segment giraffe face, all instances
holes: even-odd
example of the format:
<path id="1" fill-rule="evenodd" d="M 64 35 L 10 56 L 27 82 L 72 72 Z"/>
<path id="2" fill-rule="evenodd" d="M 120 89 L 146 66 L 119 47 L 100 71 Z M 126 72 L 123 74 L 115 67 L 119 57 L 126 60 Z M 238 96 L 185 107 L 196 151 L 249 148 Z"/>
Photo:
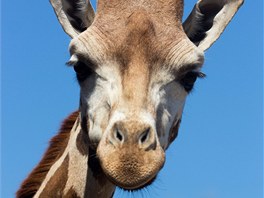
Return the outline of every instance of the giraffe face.
<path id="1" fill-rule="evenodd" d="M 73 39 L 70 45 L 71 58 L 69 62 L 75 69 L 81 90 L 80 97 L 80 108 L 82 120 L 82 129 L 88 133 L 90 147 L 96 150 L 103 171 L 114 184 L 127 189 L 137 189 L 151 183 L 163 165 L 165 160 L 164 152 L 177 135 L 186 97 L 191 90 L 197 77 L 204 77 L 200 70 L 204 60 L 203 52 L 211 46 L 218 38 L 243 2 L 243 0 L 220 1 L 216 0 L 199 0 L 191 13 L 183 24 L 181 20 L 183 11 L 183 0 L 168 0 L 154 1 L 150 0 L 134 1 L 126 0 L 98 1 L 95 17 L 89 1 L 73 1 L 63 0 L 59 1 L 51 0 L 58 18 L 64 29 Z"/>
<path id="2" fill-rule="evenodd" d="M 103 42 L 98 29 L 102 31 L 102 27 L 93 26 L 72 40 L 69 48 L 72 55 L 70 62 L 76 72 L 81 89 L 80 107 L 82 119 L 82 128 L 89 134 L 89 146 L 96 150 L 103 169 L 112 182 L 121 187 L 128 189 L 138 188 L 150 183 L 164 164 L 165 158 L 164 152 L 177 135 L 179 126 L 186 97 L 194 85 L 196 78 L 200 76 L 200 69 L 203 62 L 203 53 L 180 32 L 180 28 L 176 26 L 170 30 L 168 37 L 178 36 L 175 43 L 171 44 L 171 40 L 157 35 L 158 30 L 153 21 L 143 12 L 139 12 L 128 19 L 126 30 L 119 42 L 112 43 L 112 39 L 121 33 L 115 32 L 109 33 Z"/>

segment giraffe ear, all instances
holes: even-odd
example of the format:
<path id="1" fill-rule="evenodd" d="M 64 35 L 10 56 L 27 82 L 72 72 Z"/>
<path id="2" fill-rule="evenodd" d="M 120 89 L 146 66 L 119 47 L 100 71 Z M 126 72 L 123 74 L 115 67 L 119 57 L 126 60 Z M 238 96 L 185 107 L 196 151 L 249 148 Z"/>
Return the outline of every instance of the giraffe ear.
<path id="1" fill-rule="evenodd" d="M 64 30 L 71 38 L 75 37 L 89 27 L 93 21 L 94 17 L 94 11 L 91 4 L 89 0 L 50 0 L 50 2 L 56 14 L 58 19 Z"/>
<path id="2" fill-rule="evenodd" d="M 208 49 L 220 36 L 239 8 L 243 3 L 244 0 L 198 0 L 191 13 L 183 24 L 184 31 L 192 42 L 204 51 Z"/>

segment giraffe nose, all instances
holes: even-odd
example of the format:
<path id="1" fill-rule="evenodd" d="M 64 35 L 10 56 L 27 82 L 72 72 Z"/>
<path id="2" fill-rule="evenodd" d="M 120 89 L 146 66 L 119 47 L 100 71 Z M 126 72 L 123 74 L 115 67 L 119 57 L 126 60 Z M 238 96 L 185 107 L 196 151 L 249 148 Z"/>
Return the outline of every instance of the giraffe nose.
<path id="1" fill-rule="evenodd" d="M 152 149 L 155 150 L 156 146 L 156 138 L 154 130 L 150 125 L 133 121 L 129 121 L 131 122 L 119 122 L 115 123 L 111 130 L 109 137 L 109 139 L 110 143 L 117 147 L 120 146 L 127 146 L 129 145 L 136 146 L 143 149 L 148 150 Z"/>

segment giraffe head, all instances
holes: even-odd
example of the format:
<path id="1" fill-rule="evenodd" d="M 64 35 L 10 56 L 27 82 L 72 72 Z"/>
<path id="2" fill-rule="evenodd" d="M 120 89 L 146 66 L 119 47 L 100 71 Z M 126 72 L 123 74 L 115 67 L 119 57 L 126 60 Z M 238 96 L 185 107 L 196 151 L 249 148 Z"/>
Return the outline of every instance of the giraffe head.
<path id="1" fill-rule="evenodd" d="M 177 135 L 186 97 L 192 89 L 197 78 L 205 76 L 200 72 L 204 59 L 204 51 L 210 47 L 220 35 L 241 4 L 243 0 L 199 0 L 186 21 L 182 24 L 183 0 L 113 0 L 109 1 L 99 0 L 96 15 L 88 1 L 77 0 L 73 1 L 67 0 L 51 0 L 58 18 L 66 33 L 72 37 L 69 49 L 71 56 L 69 63 L 75 70 L 80 86 L 80 108 L 82 123 L 82 129 L 88 134 L 90 147 L 96 150 L 103 171 L 114 184 L 126 189 L 138 189 L 152 182 L 165 162 L 165 151 Z"/>

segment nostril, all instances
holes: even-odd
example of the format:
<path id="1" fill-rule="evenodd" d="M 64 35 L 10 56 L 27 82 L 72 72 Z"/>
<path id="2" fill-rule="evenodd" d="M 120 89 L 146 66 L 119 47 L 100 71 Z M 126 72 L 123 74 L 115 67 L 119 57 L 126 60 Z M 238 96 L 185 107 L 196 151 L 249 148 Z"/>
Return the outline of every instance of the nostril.
<path id="1" fill-rule="evenodd" d="M 141 135 L 139 139 L 140 143 L 143 144 L 146 142 L 147 142 L 147 141 L 149 137 L 150 132 L 150 128 L 147 128 Z"/>
<path id="2" fill-rule="evenodd" d="M 122 142 L 124 138 L 122 133 L 117 129 L 116 128 L 115 137 L 115 138 L 121 142 Z"/>

